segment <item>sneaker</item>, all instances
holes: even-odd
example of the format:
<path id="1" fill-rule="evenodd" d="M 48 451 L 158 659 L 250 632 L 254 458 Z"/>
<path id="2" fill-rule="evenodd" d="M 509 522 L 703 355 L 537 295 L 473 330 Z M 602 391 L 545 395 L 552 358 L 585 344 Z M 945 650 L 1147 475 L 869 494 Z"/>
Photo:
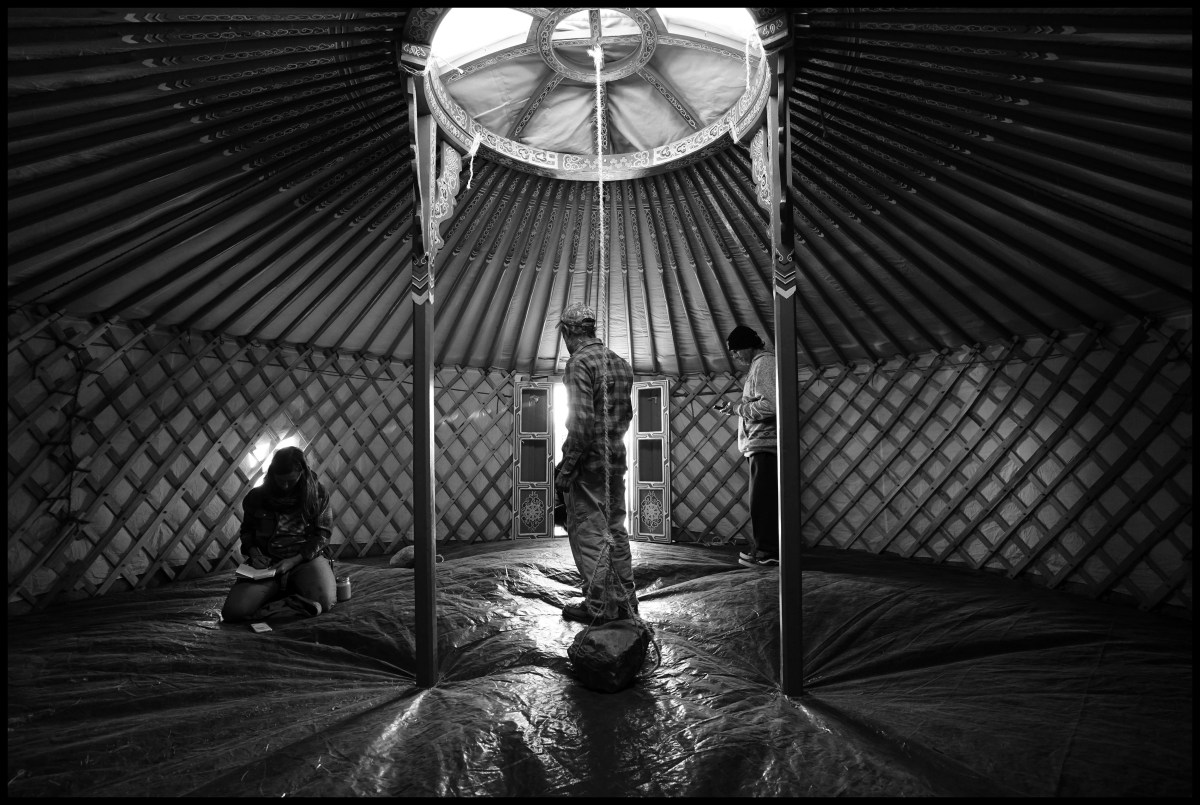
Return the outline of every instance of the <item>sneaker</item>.
<path id="1" fill-rule="evenodd" d="M 320 603 L 299 595 L 295 595 L 294 598 L 293 606 L 304 614 L 309 617 L 314 617 L 322 613 L 323 609 Z"/>
<path id="2" fill-rule="evenodd" d="M 760 553 L 759 558 L 751 558 L 744 554 L 740 554 L 738 560 L 740 565 L 748 567 L 756 567 L 779 566 L 779 561 L 777 558 L 768 556 Z"/>

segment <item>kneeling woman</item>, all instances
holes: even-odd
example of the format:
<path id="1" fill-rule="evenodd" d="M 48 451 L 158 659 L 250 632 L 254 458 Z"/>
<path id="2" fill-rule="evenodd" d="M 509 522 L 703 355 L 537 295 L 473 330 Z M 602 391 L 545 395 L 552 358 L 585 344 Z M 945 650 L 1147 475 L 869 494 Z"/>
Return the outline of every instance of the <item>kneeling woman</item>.
<path id="1" fill-rule="evenodd" d="M 240 530 L 241 549 L 247 563 L 258 569 L 274 567 L 277 573 L 268 579 L 254 580 L 238 577 L 224 604 L 221 617 L 226 621 L 245 621 L 284 613 L 317 615 L 332 608 L 336 595 L 336 581 L 328 555 L 332 521 L 326 492 L 314 476 L 299 448 L 287 447 L 274 454 L 263 485 L 249 490 L 243 501 L 243 518 Z"/>

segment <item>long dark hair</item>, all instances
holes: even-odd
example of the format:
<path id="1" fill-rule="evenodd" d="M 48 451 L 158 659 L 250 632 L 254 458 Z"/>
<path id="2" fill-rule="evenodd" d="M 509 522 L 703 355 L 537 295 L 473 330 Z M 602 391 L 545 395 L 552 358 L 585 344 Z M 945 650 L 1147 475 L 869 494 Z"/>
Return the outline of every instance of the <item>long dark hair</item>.
<path id="1" fill-rule="evenodd" d="M 308 520 L 315 520 L 321 508 L 319 497 L 319 486 L 312 471 L 307 464 L 303 451 L 297 447 L 285 447 L 275 453 L 267 472 L 267 488 L 275 495 L 297 495 L 301 502 L 304 515 Z M 300 471 L 300 477 L 294 490 L 283 490 L 275 480 L 275 476 L 292 473 L 290 472 Z"/>

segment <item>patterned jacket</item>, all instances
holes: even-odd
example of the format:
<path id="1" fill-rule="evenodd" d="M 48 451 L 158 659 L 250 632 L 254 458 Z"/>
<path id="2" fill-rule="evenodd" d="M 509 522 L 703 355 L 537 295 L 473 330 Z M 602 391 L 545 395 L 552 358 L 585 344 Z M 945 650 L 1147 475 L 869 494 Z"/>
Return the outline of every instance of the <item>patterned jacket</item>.
<path id="1" fill-rule="evenodd" d="M 295 498 L 284 500 L 275 499 L 265 485 L 251 489 L 242 501 L 243 517 L 240 529 L 241 550 L 248 558 L 255 550 L 273 561 L 299 554 L 307 561 L 325 553 L 332 533 L 332 521 L 327 492 L 318 484 L 319 513 L 314 521 L 305 517 L 299 501 Z"/>

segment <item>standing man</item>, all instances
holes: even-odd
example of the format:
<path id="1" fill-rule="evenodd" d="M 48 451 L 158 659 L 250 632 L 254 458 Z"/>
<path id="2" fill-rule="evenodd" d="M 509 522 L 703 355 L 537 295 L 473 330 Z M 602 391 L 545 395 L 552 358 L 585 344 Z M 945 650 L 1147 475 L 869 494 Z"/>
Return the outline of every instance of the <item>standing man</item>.
<path id="1" fill-rule="evenodd" d="M 727 344 L 736 365 L 748 368 L 741 399 L 737 404 L 720 403 L 716 410 L 739 417 L 738 432 L 738 448 L 747 459 L 750 477 L 749 499 L 752 529 L 750 552 L 739 553 L 739 563 L 748 567 L 778 565 L 778 523 L 776 443 L 775 372 L 774 354 L 751 328 L 739 325 L 728 335 Z"/>
<path id="2" fill-rule="evenodd" d="M 565 377 L 568 399 L 567 434 L 555 475 L 555 489 L 566 505 L 566 528 L 575 563 L 583 579 L 584 602 L 563 608 L 563 618 L 594 624 L 629 617 L 638 613 L 628 533 L 625 527 L 625 476 L 627 469 L 624 436 L 631 422 L 633 373 L 630 364 L 607 348 L 595 334 L 596 312 L 582 303 L 571 303 L 562 314 L 558 326 L 570 354 Z"/>

